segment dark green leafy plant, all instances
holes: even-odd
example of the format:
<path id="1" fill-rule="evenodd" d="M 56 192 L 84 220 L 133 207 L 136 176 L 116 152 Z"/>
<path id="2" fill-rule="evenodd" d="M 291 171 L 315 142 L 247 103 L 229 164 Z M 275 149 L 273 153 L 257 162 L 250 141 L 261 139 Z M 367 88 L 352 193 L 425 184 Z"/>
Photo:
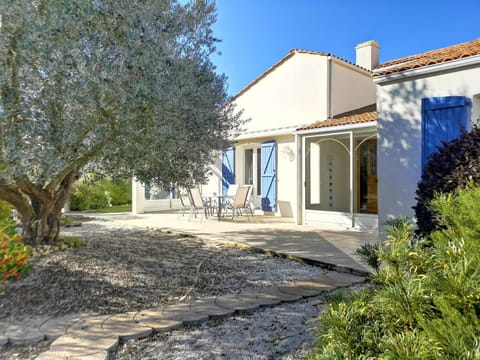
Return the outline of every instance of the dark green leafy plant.
<path id="1" fill-rule="evenodd" d="M 468 182 L 480 183 L 480 128 L 475 126 L 472 131 L 463 133 L 459 138 L 448 143 L 443 143 L 436 153 L 432 154 L 430 159 L 426 165 L 421 180 L 417 186 L 416 197 L 417 203 L 414 207 L 418 228 L 417 233 L 421 235 L 427 235 L 443 226 L 436 213 L 429 204 L 437 193 L 453 193 L 459 188 L 465 187 Z"/>
<path id="2" fill-rule="evenodd" d="M 376 271 L 378 271 L 380 264 L 379 258 L 378 255 L 378 244 L 363 243 L 361 247 L 356 250 L 357 255 L 359 255 L 362 261 L 366 264 L 370 266 Z"/>

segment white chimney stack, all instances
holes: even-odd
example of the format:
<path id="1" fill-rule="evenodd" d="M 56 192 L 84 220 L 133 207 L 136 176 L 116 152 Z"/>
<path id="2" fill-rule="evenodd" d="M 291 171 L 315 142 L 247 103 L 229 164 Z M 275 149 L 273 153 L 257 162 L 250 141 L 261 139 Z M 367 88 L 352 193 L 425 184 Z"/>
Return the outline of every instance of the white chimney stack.
<path id="1" fill-rule="evenodd" d="M 371 40 L 366 42 L 361 43 L 356 46 L 356 65 L 371 70 L 376 67 L 379 63 L 379 54 L 380 46 L 375 40 Z"/>

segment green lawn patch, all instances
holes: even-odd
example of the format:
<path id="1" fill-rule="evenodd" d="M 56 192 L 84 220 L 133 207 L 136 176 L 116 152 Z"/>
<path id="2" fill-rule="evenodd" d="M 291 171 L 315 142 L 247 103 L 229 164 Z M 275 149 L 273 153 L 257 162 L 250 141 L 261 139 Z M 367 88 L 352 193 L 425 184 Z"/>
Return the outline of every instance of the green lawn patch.
<path id="1" fill-rule="evenodd" d="M 92 213 L 105 213 L 124 212 L 130 212 L 132 211 L 132 207 L 131 204 L 128 204 L 124 205 L 120 205 L 103 208 L 97 209 L 93 209 L 87 210 L 87 212 Z"/>

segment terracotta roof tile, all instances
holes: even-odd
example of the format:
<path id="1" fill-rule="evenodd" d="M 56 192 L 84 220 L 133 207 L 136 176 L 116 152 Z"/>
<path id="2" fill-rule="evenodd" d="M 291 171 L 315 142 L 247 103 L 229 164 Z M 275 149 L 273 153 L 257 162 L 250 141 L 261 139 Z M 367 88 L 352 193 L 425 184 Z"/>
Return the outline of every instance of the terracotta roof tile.
<path id="1" fill-rule="evenodd" d="M 375 104 L 369 106 L 346 113 L 340 114 L 332 118 L 324 120 L 318 121 L 306 127 L 300 128 L 296 131 L 309 130 L 329 127 L 349 125 L 356 124 L 372 122 L 376 122 L 377 118 L 376 106 Z"/>
<path id="2" fill-rule="evenodd" d="M 480 54 L 480 38 L 475 40 L 423 53 L 402 58 L 392 60 L 379 65 L 374 71 L 374 77 L 396 73 L 403 71 L 410 70 L 427 66 L 451 61 Z"/>

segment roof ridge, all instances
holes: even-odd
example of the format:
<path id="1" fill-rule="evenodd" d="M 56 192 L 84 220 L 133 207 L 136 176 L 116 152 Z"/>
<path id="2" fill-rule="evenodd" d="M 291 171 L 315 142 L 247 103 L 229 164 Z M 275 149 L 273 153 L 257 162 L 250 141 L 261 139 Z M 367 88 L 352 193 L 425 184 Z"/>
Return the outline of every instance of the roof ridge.
<path id="1" fill-rule="evenodd" d="M 415 54 L 390 60 L 378 65 L 375 69 L 375 70 L 383 67 L 387 67 L 391 64 L 392 65 L 397 62 L 407 62 L 411 59 L 415 59 L 419 57 L 423 57 L 447 50 L 458 46 L 458 47 L 467 45 L 475 42 L 480 41 L 480 37 L 473 40 L 460 43 L 442 47 L 442 48 L 435 49 L 429 50 Z"/>

